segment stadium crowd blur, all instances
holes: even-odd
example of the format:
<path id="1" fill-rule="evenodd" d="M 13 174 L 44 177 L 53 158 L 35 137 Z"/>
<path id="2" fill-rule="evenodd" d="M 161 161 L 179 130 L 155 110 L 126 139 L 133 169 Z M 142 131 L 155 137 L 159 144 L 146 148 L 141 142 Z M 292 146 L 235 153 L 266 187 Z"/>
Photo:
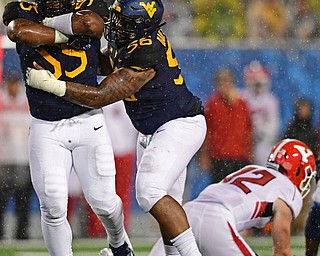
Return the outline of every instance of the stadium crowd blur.
<path id="1" fill-rule="evenodd" d="M 287 42 L 297 45 L 320 42 L 320 1 L 315 0 L 197 0 L 163 0 L 165 8 L 164 19 L 167 23 L 162 29 L 177 48 L 183 48 L 186 40 L 198 42 L 201 36 L 203 42 L 212 47 L 244 46 L 259 47 L 282 45 Z M 300 139 L 314 149 L 315 156 L 319 150 L 320 135 L 317 140 L 311 140 L 311 142 L 317 141 L 316 145 L 310 144 L 308 135 L 303 135 L 311 125 L 317 135 L 318 130 L 310 118 L 302 124 L 298 124 L 298 109 L 304 101 L 298 101 L 295 111 L 292 115 L 293 119 L 289 121 L 286 133 L 280 130 L 278 100 L 270 92 L 272 88 L 279 85 L 272 83 L 272 72 L 263 66 L 262 75 L 257 78 L 259 85 L 265 83 L 264 96 L 257 96 L 253 98 L 250 86 L 243 82 L 247 86 L 241 95 L 247 103 L 252 115 L 253 135 L 252 148 L 247 151 L 251 153 L 247 160 L 253 163 L 262 164 L 259 159 L 264 159 L 274 142 L 282 137 L 288 137 Z M 275 122 L 273 126 L 269 128 L 259 121 L 257 114 L 270 115 L 270 122 Z M 186 200 L 194 198 L 197 194 L 192 187 L 186 188 L 190 195 L 186 195 Z M 266 108 L 263 104 L 262 97 L 266 97 L 269 105 L 271 100 L 274 104 L 274 109 Z M 0 12 L 2 13 L 5 5 L 10 0 L 0 0 Z M 304 218 L 297 228 L 296 233 L 302 233 L 304 222 Z M 257 141 L 268 143 L 262 148 L 257 149 Z M 0 26 L 0 34 L 6 34 L 1 21 Z M 203 171 L 201 165 L 196 164 L 194 170 Z M 245 80 L 245 70 L 241 70 L 241 76 Z M 209 182 L 218 182 L 211 180 L 212 176 L 209 175 Z M 261 113 L 267 110 L 274 113 Z M 0 49 L 0 58 L 2 58 L 2 49 Z M 195 181 L 194 177 L 188 180 Z M 263 155 L 258 155 L 257 150 Z M 302 95 L 296 95 L 297 99 Z M 0 130 L 4 128 L 0 125 Z M 310 112 L 314 115 L 311 108 Z M 247 63 L 248 67 L 251 63 Z M 192 171 L 191 175 L 195 175 Z"/>
<path id="2" fill-rule="evenodd" d="M 211 43 L 222 44 L 226 44 L 245 39 L 248 39 L 255 44 L 267 41 L 279 40 L 278 42 L 292 38 L 296 40 L 307 40 L 318 39 L 320 36 L 319 22 L 320 18 L 320 2 L 316 0 L 217 0 L 213 1 L 209 0 L 163 0 L 165 11 L 163 19 L 167 24 L 163 28 L 167 36 L 175 41 L 175 38 L 188 37 L 200 37 L 208 39 Z M 6 3 L 13 1 L 11 0 L 0 0 L 0 8 L 1 14 Z M 4 34 L 3 26 L 1 21 L 0 32 Z"/>
<path id="3" fill-rule="evenodd" d="M 254 45 L 261 45 L 261 43 L 272 42 L 277 39 L 277 43 L 284 42 L 289 39 L 294 39 L 298 44 L 307 40 L 319 39 L 320 2 L 316 0 L 218 0 L 214 1 L 208 0 L 164 0 L 165 5 L 170 7 L 165 9 L 164 19 L 169 23 L 164 28 L 168 36 L 174 39 L 178 37 L 205 37 L 209 42 L 221 45 L 234 43 L 240 40 L 246 39 Z"/>

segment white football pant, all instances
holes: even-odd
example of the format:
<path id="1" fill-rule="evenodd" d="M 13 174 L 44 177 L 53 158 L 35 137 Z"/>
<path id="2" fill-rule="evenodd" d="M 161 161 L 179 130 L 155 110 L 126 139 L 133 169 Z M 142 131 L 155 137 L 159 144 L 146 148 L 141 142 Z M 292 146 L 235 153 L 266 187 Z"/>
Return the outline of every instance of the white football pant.
<path id="1" fill-rule="evenodd" d="M 186 168 L 189 162 L 201 146 L 204 140 L 206 133 L 206 122 L 203 115 L 198 115 L 194 117 L 180 118 L 170 121 L 159 127 L 153 135 L 148 147 L 144 148 L 140 143 L 144 135 L 139 133 L 137 147 L 137 162 L 138 170 L 136 180 L 136 194 L 138 203 L 143 211 L 148 212 L 155 204 L 159 200 L 166 195 L 170 195 L 181 204 L 182 202 L 185 185 L 186 175 Z"/>
<path id="2" fill-rule="evenodd" d="M 72 232 L 66 218 L 67 212 L 68 186 L 72 166 L 79 179 L 85 198 L 98 216 L 107 230 L 110 244 L 117 247 L 123 244 L 124 240 L 123 214 L 122 203 L 115 191 L 115 163 L 110 139 L 103 114 L 101 110 L 93 110 L 89 112 L 72 118 L 54 122 L 50 122 L 32 118 L 29 141 L 29 153 L 32 182 L 40 202 L 42 230 L 45 242 L 51 255 L 56 256 L 72 255 Z"/>

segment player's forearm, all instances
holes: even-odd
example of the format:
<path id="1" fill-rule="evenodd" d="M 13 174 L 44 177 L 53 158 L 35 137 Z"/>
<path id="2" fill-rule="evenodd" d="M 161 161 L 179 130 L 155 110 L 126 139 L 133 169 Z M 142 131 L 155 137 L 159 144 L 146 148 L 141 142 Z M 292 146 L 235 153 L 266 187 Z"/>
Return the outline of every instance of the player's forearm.
<path id="1" fill-rule="evenodd" d="M 273 224 L 272 232 L 273 248 L 273 256 L 289 256 L 291 255 L 290 250 L 290 229 L 291 217 L 290 215 L 287 217 L 286 216 L 282 218 L 278 218 L 280 216 L 275 216 L 275 218 Z M 285 218 L 285 217 L 287 218 L 284 220 L 283 218 Z"/>
<path id="2" fill-rule="evenodd" d="M 115 72 L 110 75 L 103 80 L 98 87 L 87 86 L 71 82 L 66 82 L 66 91 L 63 97 L 64 98 L 72 102 L 89 107 L 94 108 L 100 108 L 107 105 L 130 96 L 139 90 L 142 86 L 153 78 L 155 74 L 155 71 L 151 70 L 136 72 L 130 69 L 126 68 L 122 68 Z"/>
<path id="3" fill-rule="evenodd" d="M 273 251 L 272 256 L 291 256 L 290 245 L 290 233 L 286 232 L 282 232 L 278 233 L 277 231 L 272 230 L 273 247 Z"/>
<path id="4" fill-rule="evenodd" d="M 100 38 L 102 36 L 104 28 L 104 22 L 102 18 L 97 14 L 89 10 L 79 11 L 79 12 L 63 14 L 58 16 L 45 18 L 42 22 L 42 24 L 48 27 L 53 28 L 67 35 L 80 35 L 92 37 L 96 38 Z"/>
<path id="5" fill-rule="evenodd" d="M 273 211 L 273 224 L 271 233 L 273 242 L 273 256 L 291 256 L 290 249 L 290 243 L 291 229 L 290 231 L 291 223 L 293 218 L 293 214 L 290 207 L 281 199 L 277 199 L 274 204 Z"/>
<path id="6" fill-rule="evenodd" d="M 283 249 L 279 249 L 275 247 L 273 248 L 273 252 L 272 256 L 291 256 L 291 253 L 289 248 L 285 249 L 281 248 Z"/>
<path id="7" fill-rule="evenodd" d="M 36 46 L 48 44 L 53 44 L 55 41 L 55 30 L 53 29 L 31 21 L 23 19 L 17 19 L 12 21 L 8 25 L 7 30 L 7 34 L 10 40 L 14 42 L 19 42 L 26 43 L 33 46 Z"/>

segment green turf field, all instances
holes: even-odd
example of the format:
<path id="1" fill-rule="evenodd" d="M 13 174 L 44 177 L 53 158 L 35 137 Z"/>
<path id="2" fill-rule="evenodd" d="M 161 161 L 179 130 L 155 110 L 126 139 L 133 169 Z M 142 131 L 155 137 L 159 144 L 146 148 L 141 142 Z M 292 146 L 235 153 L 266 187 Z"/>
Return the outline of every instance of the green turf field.
<path id="1" fill-rule="evenodd" d="M 46 249 L 42 240 L 38 240 L 18 241 L 9 240 L 7 241 L 0 242 L 0 256 L 47 256 L 49 255 Z M 104 247 L 106 243 L 104 239 L 76 239 L 73 244 L 74 252 L 74 256 L 97 256 L 100 249 Z M 270 237 L 251 237 L 246 239 L 252 247 L 257 252 L 259 256 L 271 256 L 271 246 L 272 242 Z M 135 249 L 136 256 L 147 256 L 154 241 L 154 239 L 146 238 L 133 238 L 132 242 Z M 297 256 L 304 256 L 304 237 L 292 237 L 291 244 L 292 251 L 292 255 Z"/>

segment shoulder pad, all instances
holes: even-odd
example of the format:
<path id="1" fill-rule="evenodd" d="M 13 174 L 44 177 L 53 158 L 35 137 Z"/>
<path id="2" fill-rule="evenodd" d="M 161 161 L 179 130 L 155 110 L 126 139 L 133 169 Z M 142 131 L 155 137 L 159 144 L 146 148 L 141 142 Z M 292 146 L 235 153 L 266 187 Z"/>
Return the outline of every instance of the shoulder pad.
<path id="1" fill-rule="evenodd" d="M 129 67 L 133 66 L 142 68 L 146 68 L 154 66 L 158 64 L 159 64 L 163 57 L 164 57 L 163 52 L 161 49 L 162 45 L 155 43 L 157 44 L 151 43 L 153 44 L 139 44 L 132 48 L 132 43 L 128 46 L 126 54 L 123 60 L 123 66 L 125 67 Z"/>
<path id="2" fill-rule="evenodd" d="M 79 10 L 90 10 L 96 13 L 102 17 L 108 18 L 109 14 L 108 6 L 106 2 L 102 0 L 96 0 L 90 1 L 86 0 L 77 5 L 75 9 L 78 11 Z"/>
<path id="3" fill-rule="evenodd" d="M 24 2 L 20 2 L 14 1 L 16 2 L 11 2 L 6 5 L 2 16 L 4 25 L 8 25 L 12 20 L 14 20 L 18 18 L 25 18 L 34 21 L 38 21 L 42 19 L 40 17 L 36 18 L 35 17 L 35 16 L 39 16 L 38 13 L 37 7 L 34 3 Z"/>

